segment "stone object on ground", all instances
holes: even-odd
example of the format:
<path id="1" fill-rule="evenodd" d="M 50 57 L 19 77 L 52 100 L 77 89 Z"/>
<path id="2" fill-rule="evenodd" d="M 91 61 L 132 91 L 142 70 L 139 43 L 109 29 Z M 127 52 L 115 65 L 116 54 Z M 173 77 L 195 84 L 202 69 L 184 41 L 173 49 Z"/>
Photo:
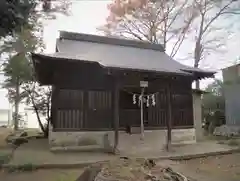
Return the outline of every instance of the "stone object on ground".
<path id="1" fill-rule="evenodd" d="M 7 137 L 13 133 L 13 130 L 9 128 L 5 128 L 1 127 L 0 130 L 0 147 L 6 147 L 7 146 L 7 142 L 6 141 Z"/>
<path id="2" fill-rule="evenodd" d="M 8 143 L 11 143 L 15 140 L 19 138 L 27 137 L 28 135 L 28 133 L 24 131 L 19 131 L 15 132 L 7 136 L 9 137 L 6 138 L 6 142 Z"/>
<path id="3" fill-rule="evenodd" d="M 28 139 L 27 139 L 23 137 L 20 137 L 12 140 L 12 144 L 17 147 L 18 147 L 23 144 L 28 142 Z"/>
<path id="4" fill-rule="evenodd" d="M 119 159 L 118 159 L 106 162 L 93 164 L 89 167 L 78 177 L 76 181 L 132 181 L 187 181 L 187 178 L 173 171 L 172 169 L 168 168 L 164 168 L 155 164 L 154 160 L 138 159 L 121 158 Z"/>
<path id="5" fill-rule="evenodd" d="M 100 164 L 96 164 L 94 165 L 93 165 L 85 169 L 83 173 L 75 180 L 77 181 L 93 181 L 97 175 L 101 170 L 101 166 Z"/>
<path id="6" fill-rule="evenodd" d="M 227 137 L 240 136 L 240 126 L 235 126 L 221 125 L 223 126 L 216 127 L 213 133 L 214 136 L 225 136 Z"/>
<path id="7" fill-rule="evenodd" d="M 44 137 L 44 135 L 42 135 L 38 133 L 37 133 L 34 135 L 29 135 L 28 132 L 24 131 L 19 131 L 15 132 L 7 136 L 5 140 L 8 144 L 12 144 L 16 146 L 20 146 L 20 145 L 28 142 L 28 140 L 33 139 L 39 139 Z"/>

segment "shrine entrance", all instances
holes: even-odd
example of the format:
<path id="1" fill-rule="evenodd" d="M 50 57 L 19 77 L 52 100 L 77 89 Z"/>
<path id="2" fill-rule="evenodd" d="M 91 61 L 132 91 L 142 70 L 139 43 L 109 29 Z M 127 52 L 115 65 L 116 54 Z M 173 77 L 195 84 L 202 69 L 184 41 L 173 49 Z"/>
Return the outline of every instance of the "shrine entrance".
<path id="1" fill-rule="evenodd" d="M 120 113 L 119 120 L 119 125 L 121 130 L 126 130 L 130 126 L 140 127 L 141 121 L 140 123 L 141 118 L 140 116 L 141 111 L 139 106 L 137 104 L 133 104 L 133 92 L 138 92 L 141 90 L 139 89 L 129 88 L 127 89 L 128 88 L 120 90 L 119 99 L 119 115 Z"/>
<path id="2" fill-rule="evenodd" d="M 163 128 L 166 127 L 167 119 L 167 107 L 165 95 L 165 91 L 154 92 L 150 92 L 147 88 L 145 88 L 145 92 L 143 97 L 141 97 L 141 88 L 139 87 L 137 88 L 125 88 L 121 90 L 120 91 L 119 103 L 120 119 L 119 124 L 121 130 L 127 130 L 130 126 L 133 127 L 140 127 L 141 125 L 141 100 L 143 100 L 143 115 L 144 129 L 151 129 L 154 127 L 155 129 L 159 128 Z"/>

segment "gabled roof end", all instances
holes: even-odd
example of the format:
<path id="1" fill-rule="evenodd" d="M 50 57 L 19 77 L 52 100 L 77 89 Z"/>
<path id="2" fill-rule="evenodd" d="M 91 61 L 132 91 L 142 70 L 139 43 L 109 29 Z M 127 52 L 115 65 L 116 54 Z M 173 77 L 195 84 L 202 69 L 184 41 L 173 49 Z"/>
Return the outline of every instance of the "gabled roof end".
<path id="1" fill-rule="evenodd" d="M 76 41 L 82 41 L 95 43 L 99 43 L 112 45 L 116 45 L 121 46 L 138 48 L 143 49 L 147 49 L 159 51 L 163 52 L 165 51 L 162 45 L 160 44 L 155 44 L 145 41 L 147 42 L 142 41 L 126 39 L 122 39 L 118 38 L 103 36 L 86 34 L 82 33 L 77 33 L 64 31 L 60 31 L 60 35 L 59 40 L 64 39 Z"/>

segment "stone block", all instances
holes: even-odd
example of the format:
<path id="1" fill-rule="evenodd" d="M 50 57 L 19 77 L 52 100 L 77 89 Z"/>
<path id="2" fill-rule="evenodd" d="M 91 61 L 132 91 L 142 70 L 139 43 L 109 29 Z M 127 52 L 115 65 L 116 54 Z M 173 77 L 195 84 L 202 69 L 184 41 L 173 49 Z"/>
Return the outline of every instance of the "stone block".
<path id="1" fill-rule="evenodd" d="M 218 136 L 224 136 L 229 137 L 236 136 L 240 136 L 240 126 L 235 126 L 221 125 L 223 126 L 216 127 L 213 133 L 213 135 Z"/>

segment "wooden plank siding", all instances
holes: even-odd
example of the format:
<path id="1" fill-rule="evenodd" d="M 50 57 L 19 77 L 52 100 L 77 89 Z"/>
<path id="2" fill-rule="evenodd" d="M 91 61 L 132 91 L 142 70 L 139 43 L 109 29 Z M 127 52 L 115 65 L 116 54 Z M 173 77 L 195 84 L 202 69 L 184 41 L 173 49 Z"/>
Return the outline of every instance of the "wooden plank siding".
<path id="1" fill-rule="evenodd" d="M 88 130 L 113 130 L 113 91 L 89 91 L 75 90 L 61 89 L 58 94 L 58 98 L 54 105 L 56 106 L 57 114 L 55 118 L 54 127 L 56 131 L 67 130 L 71 131 Z M 171 95 L 172 101 L 173 102 L 172 115 L 173 127 L 190 127 L 193 125 L 192 104 L 192 95 L 190 93 L 175 93 Z M 168 117 L 168 113 L 166 97 L 166 92 L 161 91 L 157 94 L 156 99 L 157 105 L 148 107 L 144 109 L 145 121 L 145 129 L 157 129 L 166 128 Z M 119 114 L 119 126 L 121 130 L 125 130 L 127 126 L 140 126 L 140 108 L 132 103 L 132 96 L 130 96 L 128 101 L 120 101 Z M 125 99 L 122 97 L 120 93 L 120 99 Z"/>
<path id="2" fill-rule="evenodd" d="M 166 127 L 168 119 L 167 112 L 168 112 L 167 108 L 166 91 L 164 90 L 160 91 L 159 92 L 156 96 L 156 102 L 157 102 L 156 106 L 150 106 L 148 109 L 148 119 L 146 127 Z"/>
<path id="3" fill-rule="evenodd" d="M 174 123 L 172 123 L 174 127 L 185 126 L 193 125 L 193 108 L 192 97 L 192 93 L 190 92 L 176 93 L 176 92 L 171 95 L 172 101 L 173 122 Z"/>
<path id="4" fill-rule="evenodd" d="M 60 89 L 57 96 L 58 98 L 54 105 L 56 107 L 57 113 L 54 119 L 54 128 L 57 130 L 72 130 L 97 129 L 101 128 L 112 129 L 112 118 L 113 114 L 112 109 L 112 92 L 108 91 L 90 91 L 76 90 Z"/>
<path id="5" fill-rule="evenodd" d="M 179 76 L 175 76 L 173 77 L 165 75 L 156 78 L 154 73 L 144 73 L 132 71 L 116 72 L 112 72 L 116 75 L 111 75 L 111 73 L 94 64 L 86 64 L 68 63 L 65 67 L 59 62 L 59 70 L 55 72 L 54 79 L 54 86 L 52 104 L 52 119 L 53 129 L 56 131 L 89 131 L 94 130 L 98 131 L 103 130 L 113 130 L 114 124 L 113 122 L 114 118 L 114 76 L 119 76 L 119 128 L 125 130 L 127 126 L 140 126 L 140 107 L 137 105 L 133 105 L 132 97 L 132 93 L 140 93 L 141 89 L 139 84 L 140 80 L 145 80 L 145 76 L 150 83 L 145 93 L 149 94 L 158 92 L 156 99 L 157 104 L 156 106 L 144 107 L 145 129 L 159 129 L 166 128 L 169 119 L 167 99 L 167 86 L 171 84 L 172 116 L 172 127 L 193 127 L 193 112 L 191 84 L 191 80 L 189 77 Z"/>
<path id="6" fill-rule="evenodd" d="M 85 119 L 85 127 L 83 128 L 89 128 L 98 129 L 98 128 L 105 129 L 103 128 L 111 129 L 113 126 L 113 109 L 112 96 L 112 92 L 108 91 L 88 91 L 88 100 L 87 112 Z"/>
<path id="7" fill-rule="evenodd" d="M 59 128 L 64 128 L 69 129 L 74 128 L 83 127 L 84 120 L 83 115 L 84 109 L 83 111 L 84 106 L 83 105 L 83 91 L 79 90 L 74 90 L 62 89 L 58 91 L 56 96 L 57 98 L 55 102 L 56 112 L 55 123 L 54 127 Z"/>

